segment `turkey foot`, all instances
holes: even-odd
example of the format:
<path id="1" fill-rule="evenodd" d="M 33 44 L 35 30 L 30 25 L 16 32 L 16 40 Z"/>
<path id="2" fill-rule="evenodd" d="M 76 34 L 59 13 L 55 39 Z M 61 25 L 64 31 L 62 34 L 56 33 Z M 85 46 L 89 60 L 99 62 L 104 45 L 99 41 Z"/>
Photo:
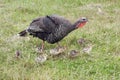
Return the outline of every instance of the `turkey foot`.
<path id="1" fill-rule="evenodd" d="M 42 43 L 41 47 L 37 47 L 36 52 L 39 53 L 43 53 L 44 51 L 44 41 L 42 41 Z"/>

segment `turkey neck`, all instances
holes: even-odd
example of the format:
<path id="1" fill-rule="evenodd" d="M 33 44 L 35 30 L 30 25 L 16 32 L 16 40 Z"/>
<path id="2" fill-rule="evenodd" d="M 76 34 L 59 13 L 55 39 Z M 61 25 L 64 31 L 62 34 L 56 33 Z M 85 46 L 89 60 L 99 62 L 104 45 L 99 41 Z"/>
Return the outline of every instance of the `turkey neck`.
<path id="1" fill-rule="evenodd" d="M 69 25 L 68 33 L 77 29 L 77 25 L 81 22 L 79 20 L 77 21 L 70 26 Z"/>
<path id="2" fill-rule="evenodd" d="M 63 25 L 62 27 L 59 27 L 59 29 L 62 29 L 61 31 L 63 30 L 67 34 L 77 29 L 78 29 L 77 26 L 81 22 L 78 20 L 78 21 L 76 21 L 75 23 L 72 24 L 69 24 L 70 25 L 65 27 Z M 63 29 L 62 28 L 63 28 Z"/>
<path id="3" fill-rule="evenodd" d="M 77 29 L 77 25 L 81 22 L 79 20 L 77 21 L 73 24 L 72 25 L 71 27 L 74 29 Z"/>

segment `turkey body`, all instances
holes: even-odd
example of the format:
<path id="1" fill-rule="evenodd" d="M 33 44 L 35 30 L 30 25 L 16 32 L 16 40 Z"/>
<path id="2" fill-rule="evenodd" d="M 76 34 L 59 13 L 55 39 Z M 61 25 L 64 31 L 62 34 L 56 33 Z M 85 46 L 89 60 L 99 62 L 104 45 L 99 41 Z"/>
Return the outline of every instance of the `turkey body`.
<path id="1" fill-rule="evenodd" d="M 34 20 L 31 22 L 29 27 L 27 28 L 29 29 L 26 29 L 27 32 L 34 37 L 39 37 L 37 38 L 44 40 L 42 41 L 47 41 L 49 43 L 53 44 L 60 41 L 61 40 L 72 31 L 76 28 L 74 26 L 76 25 L 72 25 L 69 20 L 67 20 L 64 18 L 60 16 L 56 15 L 50 15 L 52 16 L 47 16 L 38 18 Z"/>
<path id="2" fill-rule="evenodd" d="M 73 24 L 68 20 L 60 16 L 56 15 L 49 15 L 51 16 L 46 16 L 35 19 L 31 22 L 28 28 L 24 30 L 19 33 L 20 36 L 24 36 L 28 33 L 34 37 L 38 37 L 39 39 L 43 40 L 43 44 L 44 44 L 44 41 L 48 41 L 47 42 L 52 44 L 57 43 L 70 33 L 72 31 L 79 28 L 83 27 L 86 23 L 88 21 L 86 17 L 82 17 L 82 18 L 78 20 Z M 45 45 L 41 45 L 43 46 Z"/>

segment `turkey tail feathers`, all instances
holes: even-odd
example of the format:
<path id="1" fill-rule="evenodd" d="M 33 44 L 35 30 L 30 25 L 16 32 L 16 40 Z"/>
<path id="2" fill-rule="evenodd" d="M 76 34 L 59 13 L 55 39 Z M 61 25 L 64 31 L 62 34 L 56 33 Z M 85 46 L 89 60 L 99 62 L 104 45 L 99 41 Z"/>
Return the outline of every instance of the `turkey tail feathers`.
<path id="1" fill-rule="evenodd" d="M 18 32 L 19 36 L 25 37 L 27 35 L 27 31 L 25 30 L 21 31 L 19 34 Z"/>

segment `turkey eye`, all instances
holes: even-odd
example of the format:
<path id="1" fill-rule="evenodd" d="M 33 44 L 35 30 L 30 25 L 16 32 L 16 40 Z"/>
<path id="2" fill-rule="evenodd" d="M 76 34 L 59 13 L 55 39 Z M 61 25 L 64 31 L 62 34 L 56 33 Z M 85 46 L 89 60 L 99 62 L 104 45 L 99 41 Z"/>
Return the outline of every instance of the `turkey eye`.
<path id="1" fill-rule="evenodd" d="M 83 19 L 84 22 L 86 19 Z"/>

